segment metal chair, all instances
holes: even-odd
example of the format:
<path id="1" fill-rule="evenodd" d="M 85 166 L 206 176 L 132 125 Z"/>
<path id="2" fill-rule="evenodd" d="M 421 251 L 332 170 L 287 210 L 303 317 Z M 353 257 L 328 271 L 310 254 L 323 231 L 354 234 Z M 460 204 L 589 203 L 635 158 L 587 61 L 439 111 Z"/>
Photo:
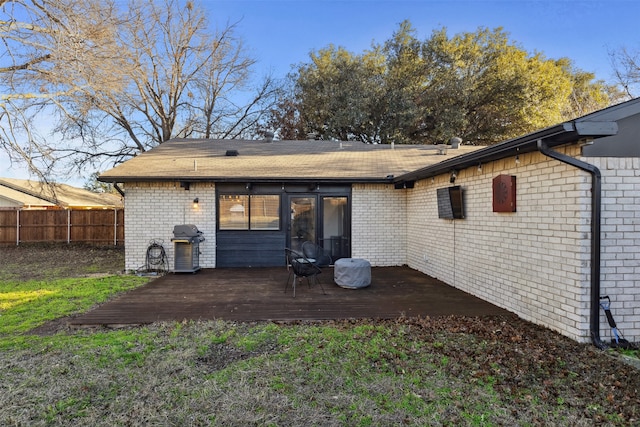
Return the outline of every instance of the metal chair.
<path id="1" fill-rule="evenodd" d="M 286 263 L 289 273 L 285 287 L 285 294 L 289 284 L 289 280 L 293 274 L 292 289 L 293 287 L 293 296 L 295 299 L 296 282 L 306 277 L 309 288 L 311 287 L 311 280 L 320 285 L 324 295 L 325 291 L 323 286 L 319 281 L 317 276 L 323 271 L 309 259 L 302 254 L 285 247 Z"/>
<path id="2" fill-rule="evenodd" d="M 332 259 L 329 251 L 325 249 L 319 245 L 311 241 L 305 241 L 302 245 L 301 249 L 304 256 L 311 260 L 316 265 L 320 267 L 326 267 L 332 265 Z"/>

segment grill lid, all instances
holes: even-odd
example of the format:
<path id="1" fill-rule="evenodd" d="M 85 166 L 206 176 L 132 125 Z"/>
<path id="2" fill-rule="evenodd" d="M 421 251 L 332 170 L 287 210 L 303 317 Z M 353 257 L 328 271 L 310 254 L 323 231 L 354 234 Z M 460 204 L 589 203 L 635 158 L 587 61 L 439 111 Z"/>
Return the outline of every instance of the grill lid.
<path id="1" fill-rule="evenodd" d="M 175 225 L 173 230 L 174 238 L 188 238 L 201 236 L 202 234 L 195 225 L 191 224 L 184 224 L 180 225 Z"/>

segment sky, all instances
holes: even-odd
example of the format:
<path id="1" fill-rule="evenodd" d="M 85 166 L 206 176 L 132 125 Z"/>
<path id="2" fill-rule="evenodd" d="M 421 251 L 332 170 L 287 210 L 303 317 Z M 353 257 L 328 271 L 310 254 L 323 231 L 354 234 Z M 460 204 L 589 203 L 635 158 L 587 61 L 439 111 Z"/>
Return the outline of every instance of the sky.
<path id="1" fill-rule="evenodd" d="M 434 30 L 445 27 L 450 36 L 462 32 L 473 32 L 482 27 L 492 28 L 502 27 L 520 47 L 530 52 L 542 52 L 548 58 L 570 57 L 581 70 L 597 73 L 597 78 L 611 80 L 611 68 L 608 51 L 623 46 L 640 46 L 640 28 L 638 24 L 640 5 L 639 1 L 590 1 L 572 0 L 534 1 L 502 0 L 494 1 L 472 0 L 468 1 L 404 0 L 389 1 L 367 0 L 210 0 L 204 2 L 212 23 L 218 27 L 237 22 L 236 34 L 242 37 L 250 51 L 259 61 L 259 69 L 274 71 L 276 75 L 284 75 L 292 64 L 309 61 L 309 52 L 334 44 L 355 53 L 361 53 L 370 47 L 372 42 L 381 43 L 390 38 L 402 20 L 409 20 L 417 31 L 417 37 L 422 40 L 428 38 Z"/>
<path id="2" fill-rule="evenodd" d="M 567 56 L 581 70 L 595 73 L 597 79 L 614 81 L 609 52 L 622 47 L 640 48 L 640 1 L 596 0 L 498 0 L 494 1 L 476 0 L 391 0 L 201 0 L 212 26 L 220 29 L 235 23 L 235 35 L 242 39 L 249 54 L 258 61 L 254 69 L 257 76 L 270 73 L 275 77 L 284 77 L 293 65 L 309 61 L 309 52 L 334 44 L 357 54 L 389 39 L 401 21 L 409 20 L 421 41 L 428 38 L 434 30 L 446 28 L 449 36 L 464 32 L 474 32 L 482 26 L 491 29 L 502 27 L 509 35 L 510 40 L 529 53 L 539 52 L 552 60 Z M 5 170 L 4 177 L 28 178 L 28 173 L 21 167 L 10 168 L 5 153 L 0 153 L 0 171 Z M 68 183 L 81 186 L 87 179 L 83 176 L 72 176 L 67 178 Z"/>

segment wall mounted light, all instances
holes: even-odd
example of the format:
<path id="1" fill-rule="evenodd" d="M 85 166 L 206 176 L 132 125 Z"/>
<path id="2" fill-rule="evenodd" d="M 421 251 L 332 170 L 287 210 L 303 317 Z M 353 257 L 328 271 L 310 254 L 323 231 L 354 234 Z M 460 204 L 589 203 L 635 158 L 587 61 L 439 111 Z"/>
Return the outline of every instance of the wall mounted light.
<path id="1" fill-rule="evenodd" d="M 193 207 L 194 209 L 198 208 L 199 204 L 199 197 L 198 199 L 197 197 L 193 199 Z"/>
<path id="2" fill-rule="evenodd" d="M 516 155 L 515 160 L 515 164 L 517 165 L 521 164 L 520 163 L 519 155 Z"/>
<path id="3" fill-rule="evenodd" d="M 482 171 L 482 164 L 480 163 L 479 162 L 477 170 L 480 172 Z"/>
<path id="4" fill-rule="evenodd" d="M 455 183 L 457 176 L 457 172 L 454 170 L 452 170 L 450 176 L 450 182 L 451 184 Z"/>

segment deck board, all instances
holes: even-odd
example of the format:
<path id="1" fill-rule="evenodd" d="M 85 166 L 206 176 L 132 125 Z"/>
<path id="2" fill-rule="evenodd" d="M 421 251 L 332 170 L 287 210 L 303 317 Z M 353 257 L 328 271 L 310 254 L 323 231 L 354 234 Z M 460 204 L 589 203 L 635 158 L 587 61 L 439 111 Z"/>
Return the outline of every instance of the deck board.
<path id="1" fill-rule="evenodd" d="M 205 269 L 192 274 L 167 274 L 70 320 L 71 325 L 108 325 L 145 324 L 160 321 L 203 320 L 218 319 L 236 321 L 275 321 L 320 320 L 359 318 L 382 318 L 387 319 L 405 316 L 428 316 L 433 317 L 454 315 L 475 316 L 498 315 L 513 315 L 507 311 L 408 267 L 372 267 L 372 281 L 369 287 L 358 289 L 345 289 L 333 284 L 333 271 L 328 267 L 320 276 L 326 295 L 319 286 L 308 287 L 305 281 L 297 286 L 295 299 L 290 286 L 285 294 L 284 287 L 287 277 L 287 269 L 282 268 L 233 268 Z"/>

